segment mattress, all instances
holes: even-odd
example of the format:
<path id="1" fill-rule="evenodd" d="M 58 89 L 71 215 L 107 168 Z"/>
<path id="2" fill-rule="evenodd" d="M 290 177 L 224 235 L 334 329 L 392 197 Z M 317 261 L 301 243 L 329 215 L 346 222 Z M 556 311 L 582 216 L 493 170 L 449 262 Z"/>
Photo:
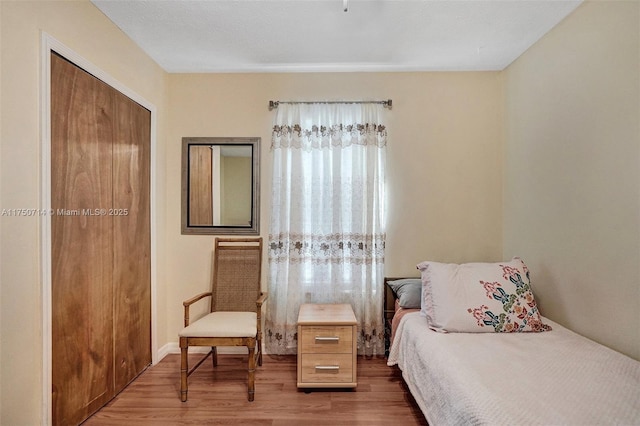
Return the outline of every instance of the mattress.
<path id="1" fill-rule="evenodd" d="M 404 308 L 400 307 L 397 298 L 395 304 L 395 311 L 392 319 L 391 326 L 391 331 L 390 342 L 392 343 L 396 332 L 399 325 L 403 317 L 407 314 L 413 312 L 419 312 L 421 309 Z"/>
<path id="2" fill-rule="evenodd" d="M 546 318 L 543 319 L 554 330 L 541 333 L 438 333 L 429 329 L 425 318 L 418 313 L 408 313 L 401 321 L 395 334 L 387 365 L 397 365 L 402 371 L 403 377 L 430 425 L 640 425 L 640 362 L 634 360 L 577 334 Z"/>

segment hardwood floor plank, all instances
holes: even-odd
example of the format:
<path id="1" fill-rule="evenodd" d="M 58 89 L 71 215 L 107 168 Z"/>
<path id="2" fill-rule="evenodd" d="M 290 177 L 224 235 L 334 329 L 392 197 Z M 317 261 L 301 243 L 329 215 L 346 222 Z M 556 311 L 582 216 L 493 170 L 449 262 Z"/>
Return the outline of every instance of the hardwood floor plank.
<path id="1" fill-rule="evenodd" d="M 428 425 L 403 381 L 399 369 L 387 366 L 384 358 L 358 358 L 358 385 L 356 389 L 313 389 L 309 393 L 297 388 L 296 356 L 264 356 L 263 365 L 256 370 L 256 393 L 254 402 L 248 402 L 246 396 L 247 376 L 245 355 L 220 355 L 218 366 L 214 369 L 208 360 L 190 376 L 188 401 L 183 403 L 180 399 L 179 355 L 168 355 L 159 363 L 149 368 L 106 406 L 84 423 L 89 426 L 152 425 L 240 425 L 303 426 L 326 425 Z M 195 363 L 200 355 L 191 355 L 189 363 Z"/>

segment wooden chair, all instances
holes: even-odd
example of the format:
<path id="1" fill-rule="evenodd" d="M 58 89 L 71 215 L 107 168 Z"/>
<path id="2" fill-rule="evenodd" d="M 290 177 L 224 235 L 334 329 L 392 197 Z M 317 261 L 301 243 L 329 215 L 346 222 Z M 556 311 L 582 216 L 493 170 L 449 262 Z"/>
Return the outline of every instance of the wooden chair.
<path id="1" fill-rule="evenodd" d="M 255 367 L 262 364 L 261 308 L 268 295 L 261 291 L 262 238 L 244 238 L 240 239 L 216 238 L 213 259 L 213 268 L 212 291 L 203 293 L 183 302 L 185 312 L 184 323 L 185 327 L 179 334 L 181 353 L 181 401 L 187 401 L 188 378 L 208 357 L 212 355 L 213 367 L 217 367 L 217 346 L 246 346 L 248 350 L 248 401 L 254 401 L 255 377 Z M 192 323 L 189 320 L 189 309 L 192 304 L 206 297 L 211 297 L 210 313 Z M 207 346 L 212 348 L 190 371 L 188 365 L 188 350 L 189 346 Z"/>

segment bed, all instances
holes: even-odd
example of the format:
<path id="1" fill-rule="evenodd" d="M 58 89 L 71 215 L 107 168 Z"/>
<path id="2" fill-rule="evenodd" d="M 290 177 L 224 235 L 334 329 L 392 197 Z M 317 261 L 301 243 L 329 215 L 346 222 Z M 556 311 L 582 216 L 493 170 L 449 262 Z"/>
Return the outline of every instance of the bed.
<path id="1" fill-rule="evenodd" d="M 579 335 L 541 315 L 529 314 L 538 307 L 533 300 L 524 305 L 528 308 L 510 327 L 523 327 L 522 322 L 535 329 L 528 332 L 504 332 L 510 320 L 503 321 L 501 332 L 494 330 L 503 315 L 485 299 L 478 301 L 485 314 L 479 313 L 474 307 L 478 294 L 486 298 L 489 294 L 510 300 L 507 284 L 518 281 L 530 290 L 529 274 L 523 261 L 517 278 L 474 283 L 478 277 L 477 271 L 461 273 L 459 268 L 467 265 L 447 265 L 453 274 L 438 274 L 440 264 L 422 262 L 422 275 L 420 279 L 420 306 L 399 306 L 400 293 L 389 285 L 401 279 L 385 278 L 385 317 L 389 342 L 388 365 L 398 367 L 415 400 L 430 425 L 640 425 L 640 363 L 626 356 Z M 456 310 L 456 303 L 466 308 L 466 315 L 456 319 L 445 317 Z M 492 268 L 504 268 L 509 262 L 494 264 L 481 264 Z M 463 302 L 451 302 L 442 291 Z M 523 290 L 514 297 L 528 297 Z M 457 330 L 472 326 L 478 329 Z M 416 278 L 406 278 L 415 284 Z M 487 269 L 479 275 L 487 276 Z M 472 294 L 480 286 L 481 292 Z"/>

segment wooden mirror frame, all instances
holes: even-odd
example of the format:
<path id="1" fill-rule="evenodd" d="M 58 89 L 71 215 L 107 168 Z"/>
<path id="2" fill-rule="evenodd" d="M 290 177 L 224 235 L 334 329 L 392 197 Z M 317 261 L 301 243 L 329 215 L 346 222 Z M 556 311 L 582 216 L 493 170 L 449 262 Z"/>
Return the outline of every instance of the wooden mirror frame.
<path id="1" fill-rule="evenodd" d="M 260 195 L 260 137 L 182 137 L 182 178 L 181 211 L 181 230 L 183 235 L 259 235 Z M 209 225 L 192 225 L 189 221 L 189 206 L 190 202 L 189 191 L 190 187 L 189 176 L 190 154 L 189 147 L 194 146 L 210 145 L 231 146 L 250 146 L 252 151 L 251 202 L 251 218 L 249 226 Z"/>

